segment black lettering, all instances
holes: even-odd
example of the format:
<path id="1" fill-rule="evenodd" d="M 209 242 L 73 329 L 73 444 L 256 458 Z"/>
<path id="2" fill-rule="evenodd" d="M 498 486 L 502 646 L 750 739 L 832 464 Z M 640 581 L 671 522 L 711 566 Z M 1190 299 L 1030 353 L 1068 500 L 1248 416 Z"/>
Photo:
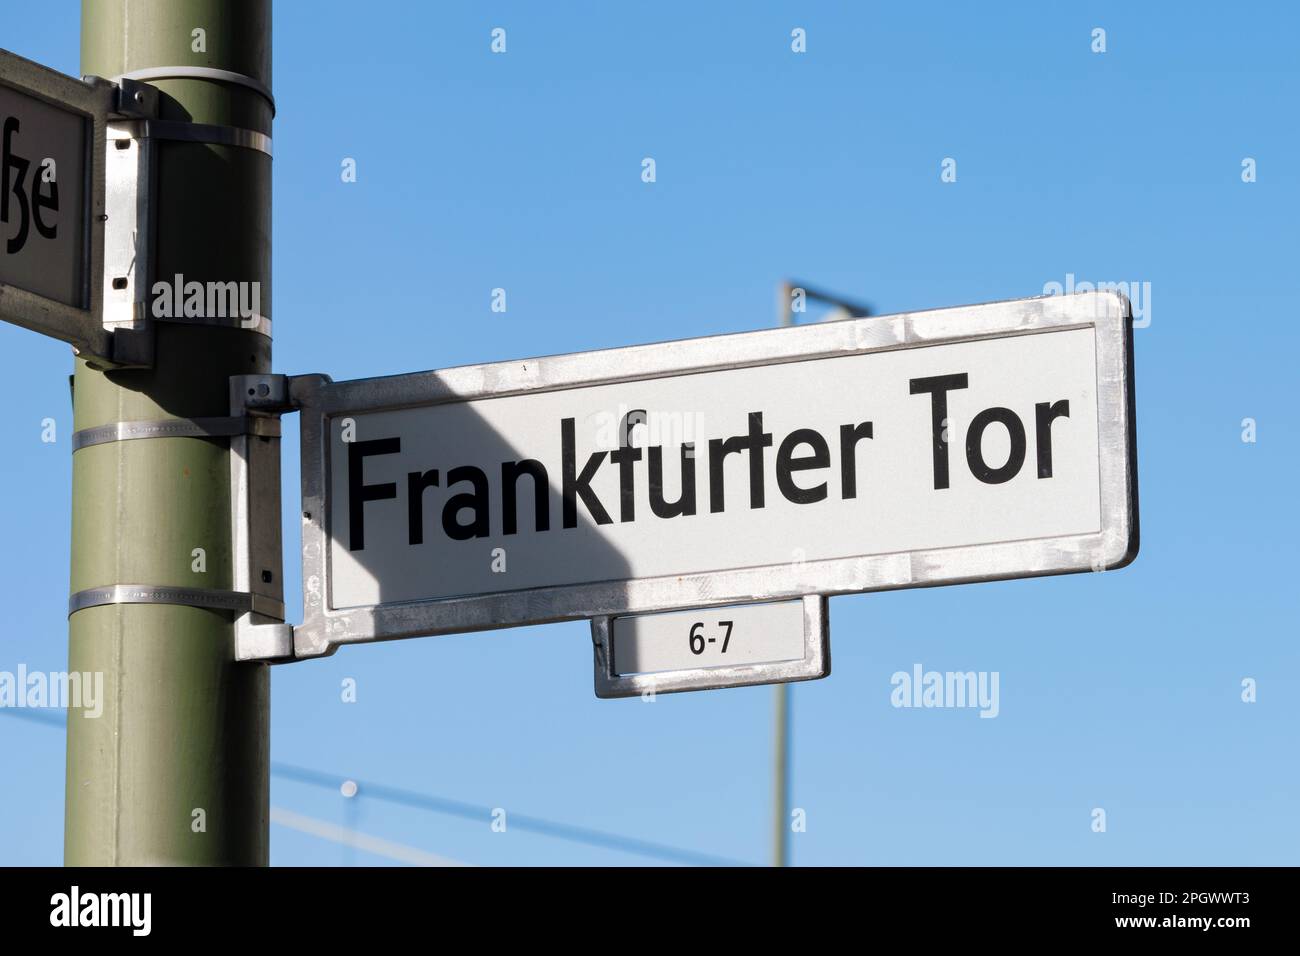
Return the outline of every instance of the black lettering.
<path id="1" fill-rule="evenodd" d="M 840 443 L 842 499 L 851 499 L 856 497 L 856 445 L 861 438 L 873 439 L 873 423 L 868 421 L 856 425 L 848 424 L 842 425 L 840 429 Z"/>
<path id="2" fill-rule="evenodd" d="M 421 472 L 416 471 L 408 473 L 408 540 L 410 545 L 418 545 L 423 543 L 423 493 L 427 488 L 439 486 L 439 473 L 437 469 Z"/>
<path id="3" fill-rule="evenodd" d="M 786 436 L 778 450 L 776 464 L 777 483 L 782 494 L 791 502 L 800 504 L 813 503 L 827 498 L 827 482 L 804 490 L 797 486 L 792 477 L 792 472 L 829 467 L 830 459 L 828 446 L 823 436 L 814 429 L 797 429 Z M 812 449 L 812 454 L 797 458 L 792 454 L 798 446 L 807 443 Z"/>
<path id="4" fill-rule="evenodd" d="M 0 147 L 0 187 L 0 221 L 10 223 L 10 194 L 17 198 L 20 214 L 18 231 L 6 243 L 7 252 L 12 255 L 20 252 L 25 245 L 29 231 L 29 205 L 25 189 L 25 180 L 30 162 L 12 152 L 12 136 L 20 130 L 19 120 L 15 117 L 9 117 L 4 121 L 2 143 Z"/>
<path id="5" fill-rule="evenodd" d="M 590 484 L 608 452 L 602 451 L 591 455 L 580 475 L 576 475 L 576 454 L 575 421 L 572 417 L 561 421 L 563 470 L 562 507 L 564 529 L 577 527 L 577 496 L 581 498 L 597 525 L 611 524 L 612 520 L 597 497 L 590 488 Z"/>
<path id="6" fill-rule="evenodd" d="M 535 530 L 539 532 L 549 530 L 549 496 L 548 475 L 544 465 L 538 461 L 530 459 L 516 462 L 504 462 L 501 467 L 503 488 L 502 492 L 503 514 L 503 535 L 517 534 L 517 503 L 519 477 L 529 475 L 533 481 L 534 497 Z"/>
<path id="7" fill-rule="evenodd" d="M 49 209 L 57 213 L 59 205 L 58 181 L 48 182 L 49 194 L 45 195 L 41 189 L 45 184 L 41 176 L 37 175 L 33 180 L 33 220 L 38 233 L 46 239 L 55 239 L 57 235 L 57 224 L 46 226 L 41 213 L 42 209 Z"/>
<path id="8" fill-rule="evenodd" d="M 910 380 L 910 394 L 915 395 L 929 392 L 931 396 L 932 443 L 933 452 L 934 486 L 936 490 L 949 488 L 949 459 L 946 435 L 948 412 L 947 391 L 968 388 L 968 375 L 964 373 L 955 374 Z"/>
<path id="9" fill-rule="evenodd" d="M 1035 407 L 1036 413 L 1036 447 L 1038 476 L 1040 479 L 1053 477 L 1052 421 L 1058 417 L 1070 417 L 1069 400 L 1060 400 L 1054 403 L 1037 403 Z"/>
<path id="10" fill-rule="evenodd" d="M 644 452 L 639 448 L 625 443 L 609 454 L 610 461 L 618 466 L 620 487 L 620 521 L 627 522 L 634 520 L 635 516 L 634 476 L 633 465 L 642 458 Z M 629 431 L 625 423 L 623 435 L 625 442 Z"/>
<path id="11" fill-rule="evenodd" d="M 724 461 L 727 455 L 748 451 L 750 495 L 750 509 L 765 507 L 763 448 L 773 445 L 772 435 L 762 431 L 763 417 L 762 412 L 749 412 L 748 417 L 749 432 L 744 436 L 734 436 L 725 440 L 715 439 L 709 441 L 710 465 L 710 511 L 716 513 L 725 510 L 725 484 Z"/>
<path id="12" fill-rule="evenodd" d="M 681 465 L 681 491 L 677 501 L 670 503 L 665 501 L 663 482 L 663 449 L 659 446 L 653 446 L 648 449 L 649 485 L 649 492 L 651 511 L 659 518 L 669 518 L 681 515 L 693 516 L 696 512 L 696 494 L 694 448 L 693 443 L 684 443 L 681 447 L 680 457 Z"/>
<path id="13" fill-rule="evenodd" d="M 1009 409 L 1001 407 L 993 407 L 980 412 L 973 420 L 967 433 L 966 448 L 967 461 L 971 471 L 977 479 L 986 484 L 999 484 L 1005 482 L 1016 476 L 1023 464 L 1026 450 L 1026 438 L 1023 424 L 1017 415 Z M 985 462 L 982 450 L 983 431 L 994 421 L 1001 423 L 1007 429 L 1011 446 L 1007 460 L 999 469 L 992 469 Z"/>
<path id="14" fill-rule="evenodd" d="M 383 439 L 348 443 L 349 507 L 349 551 L 359 551 L 364 549 L 364 506 L 366 502 L 397 498 L 397 486 L 395 482 L 368 485 L 364 484 L 364 458 L 371 456 L 400 453 L 400 437 Z"/>
<path id="15" fill-rule="evenodd" d="M 488 536 L 490 532 L 489 519 L 489 506 L 490 494 L 488 480 L 483 470 L 473 466 L 460 466 L 450 470 L 447 475 L 448 488 L 464 480 L 472 483 L 473 491 L 459 493 L 450 497 L 444 506 L 442 517 L 443 528 L 448 537 L 454 540 L 466 540 Z M 459 513 L 466 509 L 473 511 L 473 520 L 465 525 L 459 522 Z"/>

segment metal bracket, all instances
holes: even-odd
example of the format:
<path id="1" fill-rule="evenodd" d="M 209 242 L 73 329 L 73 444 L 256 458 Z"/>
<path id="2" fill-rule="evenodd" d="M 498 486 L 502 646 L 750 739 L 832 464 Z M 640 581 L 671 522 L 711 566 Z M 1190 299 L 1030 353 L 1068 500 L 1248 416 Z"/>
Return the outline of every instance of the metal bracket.
<path id="1" fill-rule="evenodd" d="M 254 149 L 271 155 L 271 137 L 254 130 L 157 119 L 160 90 L 128 75 L 113 81 L 114 107 L 106 123 L 103 229 L 102 324 L 108 344 L 78 350 L 91 366 L 99 369 L 152 367 L 154 356 L 154 337 L 150 301 L 155 275 L 157 142 L 162 139 L 216 144 Z M 247 321 L 236 319 L 177 318 L 183 324 L 208 324 L 240 328 L 271 336 L 271 322 L 260 314 Z M 86 82 L 108 82 L 90 76 Z"/>
<path id="2" fill-rule="evenodd" d="M 235 612 L 235 656 L 237 660 L 269 660 L 293 657 L 293 627 L 284 621 L 280 523 L 279 414 L 287 406 L 288 384 L 284 375 L 233 375 L 230 380 L 230 417 L 121 422 L 80 430 L 73 435 L 73 451 L 105 442 L 164 437 L 229 437 L 232 486 L 231 517 L 234 564 L 231 590 L 155 585 L 118 584 L 86 589 L 69 596 L 68 615 L 90 607 L 120 604 L 169 604 Z"/>
<path id="3" fill-rule="evenodd" d="M 154 228 L 155 152 L 153 145 L 138 134 L 143 120 L 111 119 L 108 124 L 105 148 L 105 211 L 104 266 L 102 281 L 103 325 L 111 333 L 113 365 L 145 368 L 152 365 L 154 345 L 148 314 L 148 299 L 152 276 Z"/>
<path id="4" fill-rule="evenodd" d="M 131 78 L 123 77 L 113 81 L 116 91 L 116 103 L 115 116 L 125 118 L 149 118 L 157 116 L 160 99 L 160 91 L 155 87 Z"/>
<path id="5" fill-rule="evenodd" d="M 136 125 L 157 115 L 160 91 L 143 83 L 128 79 L 112 84 L 112 103 L 105 127 L 104 150 L 102 287 L 97 298 L 101 304 L 99 320 L 107 336 L 103 347 L 78 348 L 78 352 L 93 368 L 151 367 L 153 360 L 153 338 L 147 323 L 147 303 L 153 247 L 153 200 L 155 180 L 155 156 L 151 145 L 135 133 Z M 106 84 L 110 82 L 97 77 L 85 77 L 84 82 Z"/>
<path id="6" fill-rule="evenodd" d="M 230 444 L 232 541 L 234 558 L 233 581 L 236 589 L 249 591 L 256 597 L 283 605 L 279 416 L 291 408 L 287 376 L 277 374 L 233 375 L 230 380 L 230 410 L 232 419 L 260 420 L 275 426 L 232 436 Z M 283 661 L 293 659 L 293 626 L 258 611 L 256 605 L 236 616 L 234 657 L 238 661 Z"/>

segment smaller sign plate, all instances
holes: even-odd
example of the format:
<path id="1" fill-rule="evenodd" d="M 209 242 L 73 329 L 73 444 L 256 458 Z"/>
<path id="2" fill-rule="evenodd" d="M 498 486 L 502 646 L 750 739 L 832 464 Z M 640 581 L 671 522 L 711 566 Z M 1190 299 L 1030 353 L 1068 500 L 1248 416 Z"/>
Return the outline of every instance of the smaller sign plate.
<path id="1" fill-rule="evenodd" d="M 592 619 L 595 668 L 595 692 L 599 699 L 819 679 L 830 673 L 828 598 L 810 595 L 800 600 Z"/>

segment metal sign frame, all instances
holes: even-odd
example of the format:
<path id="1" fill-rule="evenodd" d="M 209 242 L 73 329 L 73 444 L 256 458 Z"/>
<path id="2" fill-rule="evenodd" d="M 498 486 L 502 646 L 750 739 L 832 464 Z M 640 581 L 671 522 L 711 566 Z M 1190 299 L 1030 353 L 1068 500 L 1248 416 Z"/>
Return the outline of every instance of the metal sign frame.
<path id="1" fill-rule="evenodd" d="M 343 644 L 426 636 L 626 614 L 798 598 L 808 594 L 843 594 L 1118 568 L 1133 560 L 1138 544 L 1131 309 L 1126 296 L 1110 291 L 1035 298 L 496 363 L 337 383 L 322 375 L 290 377 L 290 401 L 301 413 L 301 453 L 304 622 L 294 630 L 295 657 L 327 656 Z M 1095 329 L 1101 529 L 1095 533 L 868 556 L 839 558 L 702 573 L 560 586 L 340 609 L 330 607 L 328 483 L 330 471 L 328 441 L 330 420 L 344 415 L 443 404 L 729 369 L 1091 327 Z"/>
<path id="2" fill-rule="evenodd" d="M 90 76 L 85 82 L 0 50 L 0 83 L 23 95 L 43 101 L 59 110 L 83 115 L 89 126 L 85 144 L 85 211 L 86 233 L 82 255 L 82 307 L 72 306 L 0 281 L 0 319 L 69 343 L 87 358 L 111 356 L 111 333 L 102 324 L 105 215 L 105 158 L 108 119 L 117 106 L 118 87 L 106 80 Z"/>
<path id="3" fill-rule="evenodd" d="M 813 680 L 827 677 L 831 670 L 828 598 L 818 595 L 806 595 L 802 600 L 804 641 L 804 658 L 800 660 L 683 669 L 656 673 L 621 675 L 617 673 L 614 649 L 614 622 L 617 618 L 640 615 L 601 616 L 592 619 L 591 628 L 594 651 L 594 684 L 596 697 L 602 699 L 627 698 L 649 693 L 658 694 Z"/>

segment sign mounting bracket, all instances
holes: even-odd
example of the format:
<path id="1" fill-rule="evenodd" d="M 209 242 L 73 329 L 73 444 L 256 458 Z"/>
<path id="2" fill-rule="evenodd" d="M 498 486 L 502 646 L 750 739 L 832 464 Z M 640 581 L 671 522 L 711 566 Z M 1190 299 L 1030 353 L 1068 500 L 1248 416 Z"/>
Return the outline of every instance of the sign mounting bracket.
<path id="1" fill-rule="evenodd" d="M 280 513 L 281 500 L 279 427 L 260 429 L 264 434 L 245 433 L 230 437 L 232 543 L 234 559 L 233 579 L 235 588 L 274 601 L 283 602 L 283 564 Z M 234 653 L 236 661 L 284 661 L 293 659 L 293 625 L 249 609 L 236 616 Z M 280 415 L 295 408 L 289 398 L 288 377 L 281 374 L 255 374 L 230 377 L 230 410 L 233 418 L 272 419 L 278 427 Z"/>

